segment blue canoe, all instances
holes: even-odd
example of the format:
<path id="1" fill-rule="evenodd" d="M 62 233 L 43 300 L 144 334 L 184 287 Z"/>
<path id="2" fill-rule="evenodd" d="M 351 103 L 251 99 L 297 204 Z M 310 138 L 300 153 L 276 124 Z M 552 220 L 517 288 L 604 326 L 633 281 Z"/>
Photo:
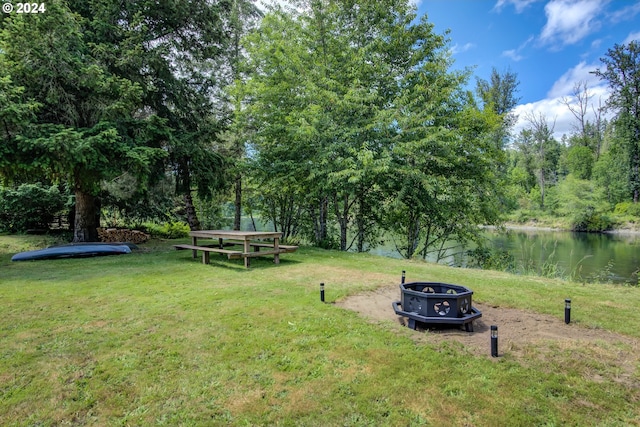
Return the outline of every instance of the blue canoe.
<path id="1" fill-rule="evenodd" d="M 87 257 L 126 254 L 131 253 L 131 248 L 125 244 L 103 244 L 98 243 L 94 244 L 75 244 L 51 247 L 38 250 L 22 252 L 14 255 L 11 260 L 16 261 L 38 260 L 47 259 Z"/>

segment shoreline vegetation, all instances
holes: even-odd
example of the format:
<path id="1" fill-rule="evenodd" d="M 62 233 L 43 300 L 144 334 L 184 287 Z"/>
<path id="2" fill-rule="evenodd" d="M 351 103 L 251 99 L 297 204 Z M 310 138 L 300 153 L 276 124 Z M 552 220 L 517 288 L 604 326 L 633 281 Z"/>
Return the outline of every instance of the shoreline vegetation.
<path id="1" fill-rule="evenodd" d="M 610 228 L 602 230 L 586 231 L 577 230 L 573 229 L 570 219 L 565 217 L 549 216 L 545 216 L 533 217 L 524 221 L 517 220 L 522 214 L 518 211 L 509 215 L 505 220 L 502 226 L 507 229 L 522 230 L 558 231 L 575 232 L 587 232 L 617 234 L 640 234 L 640 220 L 636 220 L 635 218 L 623 217 L 618 218 L 614 217 Z M 498 226 L 483 226 L 483 228 L 490 229 L 498 229 L 502 227 Z"/>
<path id="2" fill-rule="evenodd" d="M 525 223 L 505 222 L 503 228 L 510 230 L 535 231 L 548 231 L 571 232 L 582 232 L 569 229 L 571 227 L 541 225 L 534 221 Z M 626 223 L 621 227 L 616 228 L 609 230 L 605 230 L 596 232 L 594 233 L 617 234 L 640 235 L 640 224 L 630 223 Z M 488 230 L 498 230 L 503 227 L 501 227 L 486 225 L 481 227 Z"/>

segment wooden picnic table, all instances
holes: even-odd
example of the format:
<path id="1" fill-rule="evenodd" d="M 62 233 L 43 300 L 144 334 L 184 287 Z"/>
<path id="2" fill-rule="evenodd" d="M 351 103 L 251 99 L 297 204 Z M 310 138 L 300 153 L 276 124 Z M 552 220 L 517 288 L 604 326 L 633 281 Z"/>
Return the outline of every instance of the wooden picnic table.
<path id="1" fill-rule="evenodd" d="M 199 231 L 191 231 L 192 245 L 173 245 L 178 249 L 192 249 L 194 258 L 196 258 L 198 249 L 203 252 L 203 263 L 209 264 L 209 253 L 214 252 L 228 255 L 228 259 L 237 258 L 243 258 L 245 267 L 249 268 L 251 257 L 274 254 L 274 263 L 279 264 L 279 257 L 280 253 L 295 252 L 299 246 L 288 246 L 280 245 L 279 241 L 282 235 L 282 232 L 265 232 L 249 231 L 227 230 L 201 230 Z M 198 245 L 198 239 L 210 239 L 217 240 L 217 245 Z M 236 245 L 242 246 L 242 250 L 226 249 L 224 248 Z M 272 242 L 258 242 L 255 240 L 272 239 Z M 260 248 L 266 248 L 262 252 Z"/>

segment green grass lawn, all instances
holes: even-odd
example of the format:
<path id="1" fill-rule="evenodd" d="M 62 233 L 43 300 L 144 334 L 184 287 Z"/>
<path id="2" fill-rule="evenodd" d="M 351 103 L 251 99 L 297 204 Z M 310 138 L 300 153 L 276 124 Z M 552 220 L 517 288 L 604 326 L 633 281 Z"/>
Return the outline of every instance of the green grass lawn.
<path id="1" fill-rule="evenodd" d="M 410 338 L 415 332 L 391 322 L 372 322 L 331 303 L 339 298 L 399 281 L 402 269 L 410 280 L 441 281 L 465 285 L 474 290 L 474 301 L 500 306 L 522 308 L 561 317 L 556 305 L 569 296 L 576 308 L 571 320 L 581 327 L 597 327 L 640 339 L 640 288 L 581 284 L 497 272 L 449 268 L 433 264 L 306 248 L 281 257 L 281 265 L 274 265 L 270 257 L 254 259 L 250 271 L 244 268 L 241 260 L 212 257 L 211 266 L 192 259 L 190 251 L 174 251 L 170 242 L 157 242 L 134 254 L 108 257 L 11 263 L 10 258 L 14 252 L 44 245 L 43 237 L 0 235 L 0 425 L 86 425 L 115 426 L 133 425 L 208 426 L 213 425 L 390 426 L 481 426 L 640 425 L 640 366 L 632 360 L 632 380 L 620 381 L 615 347 L 570 351 L 551 346 L 543 358 L 534 349 L 522 359 L 473 356 L 459 343 L 419 344 Z M 319 301 L 319 282 L 326 283 L 326 305 Z"/>

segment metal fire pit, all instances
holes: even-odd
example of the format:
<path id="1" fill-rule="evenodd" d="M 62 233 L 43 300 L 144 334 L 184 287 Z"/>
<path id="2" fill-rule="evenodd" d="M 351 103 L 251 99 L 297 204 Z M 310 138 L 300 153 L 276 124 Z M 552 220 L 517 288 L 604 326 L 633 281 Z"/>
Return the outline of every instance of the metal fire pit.
<path id="1" fill-rule="evenodd" d="M 472 298 L 473 292 L 464 286 L 434 282 L 416 282 L 404 283 L 404 271 L 401 285 L 401 301 L 392 302 L 395 314 L 409 318 L 408 327 L 415 330 L 417 321 L 428 324 L 443 324 L 464 325 L 466 332 L 473 332 L 473 320 L 483 316 L 481 312 L 472 306 Z"/>

